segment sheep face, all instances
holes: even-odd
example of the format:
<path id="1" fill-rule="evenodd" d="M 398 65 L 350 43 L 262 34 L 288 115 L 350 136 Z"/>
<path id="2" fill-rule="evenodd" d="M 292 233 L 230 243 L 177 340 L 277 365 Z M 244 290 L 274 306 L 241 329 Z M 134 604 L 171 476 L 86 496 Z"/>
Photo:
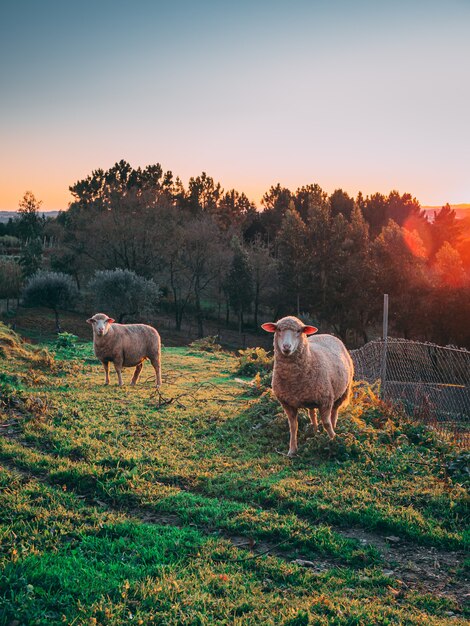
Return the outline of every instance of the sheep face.
<path id="1" fill-rule="evenodd" d="M 280 320 L 276 323 L 265 323 L 261 327 L 268 332 L 275 333 L 274 341 L 275 349 L 285 356 L 290 356 L 294 354 L 305 337 L 317 332 L 317 328 L 304 324 L 296 317 L 289 316 Z"/>
<path id="2" fill-rule="evenodd" d="M 106 335 L 109 330 L 110 326 L 115 320 L 111 318 L 104 314 L 96 314 L 87 320 L 87 323 L 91 324 L 93 328 L 94 333 L 98 336 L 102 336 Z"/>

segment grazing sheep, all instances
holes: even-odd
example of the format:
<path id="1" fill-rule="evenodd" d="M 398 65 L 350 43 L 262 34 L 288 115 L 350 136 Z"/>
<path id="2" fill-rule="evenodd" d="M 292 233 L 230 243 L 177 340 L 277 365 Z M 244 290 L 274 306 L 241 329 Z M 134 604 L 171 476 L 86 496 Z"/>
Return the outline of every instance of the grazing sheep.
<path id="1" fill-rule="evenodd" d="M 106 377 L 105 384 L 109 384 L 109 363 L 113 362 L 118 378 L 119 386 L 123 385 L 121 372 L 123 367 L 136 367 L 131 383 L 133 387 L 137 382 L 143 367 L 143 362 L 146 358 L 150 360 L 156 375 L 156 387 L 159 388 L 161 384 L 161 376 L 160 337 L 158 332 L 153 327 L 142 324 L 119 324 L 105 314 L 98 313 L 86 321 L 92 325 L 93 331 L 94 354 L 103 364 Z"/>
<path id="2" fill-rule="evenodd" d="M 316 412 L 318 407 L 322 422 L 331 440 L 335 437 L 335 429 L 339 408 L 349 402 L 351 386 L 354 372 L 354 368 L 350 355 L 342 342 L 334 336 L 325 334 L 307 338 L 318 330 L 314 327 L 305 325 L 296 317 L 290 316 L 283 318 L 276 323 L 266 323 L 261 326 L 264 330 L 274 333 L 274 367 L 272 383 L 273 392 L 283 407 L 289 420 L 290 434 L 290 444 L 288 456 L 293 456 L 297 450 L 298 410 L 303 407 L 308 409 L 311 422 L 316 432 L 318 426 Z"/>

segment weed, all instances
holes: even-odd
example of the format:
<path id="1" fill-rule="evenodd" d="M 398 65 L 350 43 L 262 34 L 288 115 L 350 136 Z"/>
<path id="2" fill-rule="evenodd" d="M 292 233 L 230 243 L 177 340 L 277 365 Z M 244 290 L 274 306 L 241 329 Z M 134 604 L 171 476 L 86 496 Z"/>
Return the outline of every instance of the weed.
<path id="1" fill-rule="evenodd" d="M 238 350 L 238 366 L 236 370 L 236 373 L 241 376 L 252 377 L 259 373 L 261 375 L 265 375 L 271 371 L 273 366 L 273 358 L 267 351 L 260 347 Z"/>
<path id="2" fill-rule="evenodd" d="M 193 350 L 207 352 L 211 353 L 214 352 L 220 352 L 222 349 L 221 345 L 217 343 L 218 336 L 209 336 L 204 338 L 198 339 L 189 344 L 189 347 Z"/>

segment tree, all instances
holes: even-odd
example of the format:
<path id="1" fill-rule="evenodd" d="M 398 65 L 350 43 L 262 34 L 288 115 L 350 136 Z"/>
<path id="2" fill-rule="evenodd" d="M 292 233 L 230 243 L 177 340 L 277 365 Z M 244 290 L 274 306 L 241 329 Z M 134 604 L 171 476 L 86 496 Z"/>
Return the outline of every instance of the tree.
<path id="1" fill-rule="evenodd" d="M 40 271 L 28 279 L 23 291 L 23 301 L 25 306 L 40 306 L 52 309 L 55 315 L 55 328 L 56 332 L 61 332 L 61 328 L 59 316 L 59 311 L 70 308 L 74 304 L 78 297 L 78 291 L 72 278 L 67 274 L 45 271 Z"/>
<path id="2" fill-rule="evenodd" d="M 174 180 L 170 171 L 164 173 L 160 164 L 134 169 L 124 160 L 108 170 L 96 170 L 89 176 L 69 188 L 75 199 L 68 211 L 58 217 L 59 232 L 53 234 L 60 244 L 59 265 L 61 258 L 70 259 L 77 282 L 84 276 L 88 277 L 97 269 L 113 269 L 117 267 L 131 270 L 142 276 L 150 278 L 161 269 L 161 248 L 165 243 L 161 226 L 166 222 L 168 214 L 177 211 L 175 204 L 182 195 L 182 185 L 178 178 Z"/>
<path id="3" fill-rule="evenodd" d="M 213 219 L 207 214 L 194 218 L 187 223 L 184 232 L 184 242 L 181 260 L 193 292 L 199 338 L 204 336 L 203 321 L 202 297 L 211 283 L 215 280 L 218 275 L 219 268 L 223 261 L 224 251 L 219 240 L 219 231 Z"/>
<path id="4" fill-rule="evenodd" d="M 272 186 L 264 195 L 261 202 L 264 208 L 260 216 L 262 229 L 266 234 L 267 244 L 273 242 L 275 238 L 284 216 L 289 207 L 292 197 L 292 193 L 289 189 L 282 187 L 279 183 L 275 186 Z"/>
<path id="5" fill-rule="evenodd" d="M 381 294 L 386 293 L 390 294 L 390 319 L 406 339 L 413 333 L 420 335 L 424 328 L 427 315 L 426 303 L 431 287 L 425 264 L 426 252 L 421 239 L 416 231 L 411 232 L 401 227 L 392 220 L 388 224 L 372 244 L 373 257 L 377 267 L 376 280 L 376 289 L 377 297 Z"/>
<path id="6" fill-rule="evenodd" d="M 9 298 L 18 298 L 21 290 L 22 278 L 22 274 L 20 265 L 12 259 L 0 258 L 0 298 L 7 300 L 7 311 L 9 308 Z"/>
<path id="7" fill-rule="evenodd" d="M 341 214 L 348 220 L 350 220 L 355 204 L 354 199 L 341 189 L 336 189 L 331 195 L 329 199 L 330 203 L 332 216 L 334 217 L 339 214 Z"/>
<path id="8" fill-rule="evenodd" d="M 458 251 L 446 240 L 436 254 L 435 259 L 434 268 L 441 286 L 445 286 L 453 288 L 458 288 L 463 286 L 466 281 L 466 276 L 464 267 Z"/>
<path id="9" fill-rule="evenodd" d="M 19 203 L 18 214 L 19 212 L 18 227 L 18 233 L 23 240 L 32 240 L 41 237 L 45 221 L 45 219 L 39 215 L 39 211 L 42 201 L 36 199 L 34 195 L 31 191 L 27 191 Z"/>
<path id="10" fill-rule="evenodd" d="M 315 207 L 320 208 L 324 208 L 329 205 L 329 201 L 327 193 L 316 183 L 298 188 L 293 199 L 294 199 L 295 207 L 304 222 L 308 221 L 310 209 Z"/>
<path id="11" fill-rule="evenodd" d="M 290 205 L 282 221 L 276 240 L 279 269 L 280 296 L 283 312 L 290 313 L 293 309 L 300 316 L 301 304 L 305 309 L 306 301 L 301 299 L 301 293 L 304 297 L 308 291 L 307 234 L 307 228 L 291 201 Z"/>
<path id="12" fill-rule="evenodd" d="M 36 238 L 29 241 L 22 249 L 19 261 L 23 275 L 26 278 L 32 276 L 40 269 L 42 262 L 42 245 L 39 238 Z"/>
<path id="13" fill-rule="evenodd" d="M 390 193 L 387 199 L 387 217 L 401 226 L 405 226 L 411 219 L 416 225 L 420 222 L 427 222 L 425 214 L 416 198 L 413 198 L 408 192 L 400 196 L 399 192 L 393 189 Z"/>
<path id="14" fill-rule="evenodd" d="M 95 307 L 100 310 L 116 317 L 121 324 L 125 317 L 141 315 L 154 310 L 158 303 L 160 295 L 159 288 L 152 279 L 147 279 L 130 270 L 120 269 L 96 271 L 88 285 L 88 289 Z"/>
<path id="15" fill-rule="evenodd" d="M 360 209 L 356 206 L 353 210 L 346 231 L 345 239 L 341 247 L 341 251 L 344 255 L 344 263 L 341 273 L 341 280 L 335 292 L 337 307 L 332 320 L 341 336 L 345 339 L 347 330 L 352 329 L 361 335 L 364 343 L 368 341 L 367 331 L 379 311 L 380 301 L 374 291 L 374 275 L 375 269 L 371 255 L 368 225 L 364 218 Z"/>
<path id="16" fill-rule="evenodd" d="M 216 213 L 218 204 L 223 192 L 220 183 L 215 183 L 213 179 L 204 172 L 196 178 L 192 177 L 189 179 L 188 190 L 185 200 L 185 205 L 193 215 L 197 215 L 201 213 L 205 213 L 212 214 Z"/>
<path id="17" fill-rule="evenodd" d="M 356 204 L 361 210 L 363 215 L 369 226 L 371 237 L 374 238 L 379 234 L 388 221 L 388 206 L 387 199 L 382 193 L 376 193 L 363 199 L 362 193 L 357 195 Z"/>
<path id="18" fill-rule="evenodd" d="M 232 189 L 223 195 L 218 204 L 216 210 L 215 215 L 218 224 L 225 232 L 231 227 L 238 229 L 243 226 L 248 227 L 257 215 L 256 208 L 249 200 L 245 194 Z"/>
<path id="19" fill-rule="evenodd" d="M 239 326 L 239 332 L 243 333 L 244 315 L 250 309 L 253 299 L 253 285 L 252 268 L 251 268 L 248 255 L 238 239 L 234 238 L 232 244 L 234 251 L 232 263 L 226 281 L 226 288 L 231 306 L 238 318 Z"/>
<path id="20" fill-rule="evenodd" d="M 309 299 L 311 311 L 315 313 L 316 319 L 327 324 L 335 323 L 338 328 L 337 332 L 344 338 L 346 330 L 340 322 L 344 315 L 340 308 L 344 305 L 343 294 L 347 286 L 347 265 L 350 252 L 347 245 L 348 223 L 342 213 L 333 218 L 329 204 L 324 206 L 314 206 L 310 208 L 307 226 L 307 238 L 309 275 L 306 282 L 309 288 L 311 295 Z"/>
<path id="21" fill-rule="evenodd" d="M 254 292 L 253 303 L 254 301 L 254 326 L 258 329 L 258 320 L 259 310 L 261 305 L 271 305 L 275 296 L 278 294 L 278 265 L 277 261 L 272 255 L 270 248 L 262 241 L 261 237 L 257 237 L 247 248 L 249 260 L 252 269 Z"/>
<path id="22" fill-rule="evenodd" d="M 452 247 L 456 247 L 459 243 L 462 237 L 464 230 L 464 221 L 457 219 L 455 210 L 452 209 L 448 203 L 438 211 L 434 211 L 434 219 L 430 225 L 430 229 L 432 241 L 432 259 L 436 254 L 438 250 L 440 250 L 444 243 L 448 242 Z"/>

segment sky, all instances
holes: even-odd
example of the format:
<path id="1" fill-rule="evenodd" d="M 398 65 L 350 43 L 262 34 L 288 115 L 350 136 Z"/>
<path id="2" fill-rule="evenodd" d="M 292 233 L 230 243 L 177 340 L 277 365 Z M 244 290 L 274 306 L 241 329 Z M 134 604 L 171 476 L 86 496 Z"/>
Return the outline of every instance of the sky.
<path id="1" fill-rule="evenodd" d="M 158 163 L 184 181 L 205 171 L 225 188 L 243 191 L 257 204 L 270 186 L 278 183 L 291 189 L 316 182 L 330 193 L 339 187 L 351 194 L 397 191 L 410 193 L 426 206 L 470 202 L 470 36 L 470 0 L 250 0 L 177 0 L 164 2 L 153 0 L 0 0 L 0 210 L 14 210 L 27 189 L 43 202 L 44 210 L 66 209 L 72 199 L 68 187 L 98 168 L 107 169 L 122 158 L 135 167 Z"/>

